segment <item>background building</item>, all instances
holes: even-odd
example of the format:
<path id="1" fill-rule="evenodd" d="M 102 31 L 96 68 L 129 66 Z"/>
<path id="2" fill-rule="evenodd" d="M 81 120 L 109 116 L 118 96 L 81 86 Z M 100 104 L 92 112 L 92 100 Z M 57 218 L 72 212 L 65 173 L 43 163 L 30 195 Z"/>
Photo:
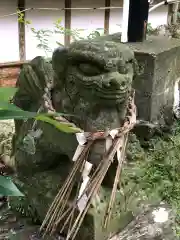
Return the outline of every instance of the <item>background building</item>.
<path id="1" fill-rule="evenodd" d="M 17 15 L 9 16 L 5 17 L 5 15 L 16 12 L 17 6 L 17 1 L 11 0 L 1 0 L 0 3 L 0 62 L 10 62 L 19 60 L 19 45 L 18 28 Z M 44 28 L 49 29 L 53 29 L 53 24 L 58 18 L 62 18 L 62 23 L 64 26 L 65 16 L 65 11 L 41 10 L 26 11 L 26 19 L 32 21 L 32 25 L 26 28 L 25 34 L 26 58 L 28 60 L 38 55 L 44 55 L 44 51 L 37 48 L 38 40 L 34 36 L 30 28 L 33 27 L 37 30 Z M 88 33 L 89 32 L 98 28 L 104 28 L 104 10 L 71 10 L 71 28 L 73 29 L 77 28 L 84 29 L 88 29 Z M 26 0 L 25 4 L 25 8 L 63 8 L 65 3 L 63 2 L 66 0 Z M 122 15 L 122 8 L 120 9 L 110 9 L 109 28 L 109 33 L 112 33 L 121 31 Z M 163 6 L 152 12 L 149 16 L 149 21 L 153 27 L 163 24 L 167 23 L 167 6 Z M 71 8 L 94 7 L 101 7 L 105 6 L 105 0 L 71 0 Z M 57 40 L 63 44 L 64 44 L 64 36 L 59 34 L 58 39 L 50 38 L 50 44 L 52 48 L 57 46 L 55 42 Z M 118 0 L 111 0 L 111 6 L 122 7 L 122 1 Z"/>

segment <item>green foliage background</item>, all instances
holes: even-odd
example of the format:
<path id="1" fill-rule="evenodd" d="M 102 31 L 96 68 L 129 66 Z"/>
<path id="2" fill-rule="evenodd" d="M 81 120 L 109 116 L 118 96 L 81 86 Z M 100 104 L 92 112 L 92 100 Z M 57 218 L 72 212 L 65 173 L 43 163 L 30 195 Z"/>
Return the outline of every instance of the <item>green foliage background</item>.
<path id="1" fill-rule="evenodd" d="M 173 125 L 172 132 L 161 137 L 155 137 L 148 142 L 149 147 L 146 149 L 142 148 L 139 141 L 136 139 L 135 135 L 131 135 L 131 140 L 129 144 L 128 153 L 129 159 L 128 164 L 126 164 L 123 170 L 122 181 L 122 191 L 124 191 L 125 200 L 125 204 L 127 209 L 134 209 L 142 204 L 147 203 L 151 203 L 151 204 L 163 201 L 170 204 L 177 214 L 175 230 L 177 235 L 180 236 L 180 122 L 178 121 Z"/>

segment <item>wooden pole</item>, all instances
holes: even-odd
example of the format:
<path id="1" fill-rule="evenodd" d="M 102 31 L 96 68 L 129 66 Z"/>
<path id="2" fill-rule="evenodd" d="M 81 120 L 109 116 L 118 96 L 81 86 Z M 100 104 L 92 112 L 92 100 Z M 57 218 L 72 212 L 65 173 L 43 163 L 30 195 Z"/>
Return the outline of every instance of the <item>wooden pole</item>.
<path id="1" fill-rule="evenodd" d="M 26 56 L 25 41 L 25 26 L 24 22 L 25 16 L 25 12 L 23 12 L 24 16 L 23 17 L 23 22 L 18 21 L 18 25 L 19 41 L 19 55 L 20 61 L 26 60 Z M 21 11 L 25 10 L 25 0 L 18 0 L 17 6 L 18 4 L 18 9 Z"/>
<path id="2" fill-rule="evenodd" d="M 108 34 L 109 32 L 109 27 L 110 13 L 110 9 L 105 9 L 104 18 L 104 34 Z M 105 0 L 105 7 L 110 7 L 111 3 L 111 0 Z"/>
<path id="3" fill-rule="evenodd" d="M 169 25 L 176 24 L 177 22 L 177 16 L 179 7 L 179 3 L 172 3 L 174 4 L 170 4 L 168 5 L 168 9 L 167 24 Z"/>
<path id="4" fill-rule="evenodd" d="M 71 28 L 71 10 L 65 10 L 65 29 L 66 29 L 70 30 Z M 66 34 L 66 32 L 64 38 L 65 46 L 69 46 L 71 39 L 71 38 L 70 34 Z M 71 8 L 71 0 L 65 0 L 65 8 Z"/>

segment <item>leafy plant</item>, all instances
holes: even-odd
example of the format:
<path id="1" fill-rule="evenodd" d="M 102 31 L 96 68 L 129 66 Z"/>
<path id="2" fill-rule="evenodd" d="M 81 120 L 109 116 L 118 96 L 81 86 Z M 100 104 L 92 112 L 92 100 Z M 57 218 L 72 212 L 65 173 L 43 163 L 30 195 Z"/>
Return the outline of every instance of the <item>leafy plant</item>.
<path id="1" fill-rule="evenodd" d="M 124 196 L 124 204 L 126 209 L 137 209 L 137 206 L 141 206 L 145 203 L 156 203 L 162 201 L 170 204 L 176 213 L 177 218 L 176 221 L 177 225 L 175 226 L 176 234 L 180 236 L 180 168 L 180 121 L 174 125 L 171 134 L 167 134 L 163 137 L 156 137 L 152 139 L 148 142 L 149 148 L 145 150 L 140 146 L 138 141 L 133 142 L 135 143 L 130 143 L 128 150 L 131 154 L 131 160 L 129 160 L 127 165 L 124 166 L 123 170 L 121 186 L 121 190 Z"/>
<path id="2" fill-rule="evenodd" d="M 155 28 L 152 27 L 151 23 L 148 23 L 147 26 L 147 34 L 152 35 L 158 35 L 160 31 L 163 26 L 159 26 Z"/>
<path id="3" fill-rule="evenodd" d="M 25 20 L 24 18 L 24 14 L 18 10 L 18 21 L 25 24 L 32 32 L 34 36 L 38 41 L 39 42 L 37 46 L 37 48 L 42 49 L 44 50 L 46 57 L 48 57 L 48 53 L 52 53 L 54 51 L 53 50 L 50 46 L 50 41 L 51 37 L 53 37 L 59 39 L 61 35 L 70 35 L 74 42 L 75 41 L 86 39 L 92 39 L 102 35 L 103 28 L 98 28 L 94 30 L 88 34 L 84 37 L 82 35 L 83 32 L 85 35 L 85 31 L 87 31 L 87 29 L 66 29 L 62 24 L 62 19 L 60 18 L 56 20 L 53 24 L 54 28 L 52 30 L 50 29 L 41 29 L 37 30 L 33 27 L 31 27 L 29 26 L 33 23 L 29 20 Z M 58 41 L 56 41 L 57 46 L 64 46 L 63 44 Z"/>
<path id="4" fill-rule="evenodd" d="M 179 40 L 180 36 L 180 30 L 179 23 L 175 23 L 177 24 L 172 24 L 166 25 L 164 26 L 167 33 L 169 33 L 169 37 L 170 36 L 173 38 L 178 38 Z"/>
<path id="5" fill-rule="evenodd" d="M 23 23 L 26 25 L 27 25 L 31 24 L 31 21 L 30 20 L 26 20 L 23 12 L 18 9 L 17 12 L 18 18 L 18 22 Z"/>
<path id="6" fill-rule="evenodd" d="M 54 33 L 50 30 L 44 30 L 46 29 L 37 30 L 33 29 L 35 28 L 31 28 L 32 31 L 36 39 L 37 38 L 39 42 L 39 45 L 38 43 L 37 48 L 42 49 L 45 51 L 46 57 L 49 55 L 46 53 L 51 52 L 52 52 L 52 50 L 48 45 L 48 41 L 47 37 L 48 38 Z"/>
<path id="7" fill-rule="evenodd" d="M 12 181 L 10 177 L 2 176 L 0 174 L 0 194 L 4 196 L 24 196 L 23 193 L 20 192 L 16 186 Z"/>
<path id="8" fill-rule="evenodd" d="M 70 124 L 65 123 L 56 121 L 51 118 L 54 116 L 63 116 L 66 114 L 60 113 L 40 113 L 24 111 L 13 104 L 9 102 L 9 101 L 17 90 L 16 88 L 2 87 L 0 89 L 0 120 L 13 119 L 26 119 L 33 118 L 40 121 L 44 121 L 51 124 L 57 128 L 61 131 L 66 132 L 76 133 L 82 131 L 78 128 L 75 128 Z"/>

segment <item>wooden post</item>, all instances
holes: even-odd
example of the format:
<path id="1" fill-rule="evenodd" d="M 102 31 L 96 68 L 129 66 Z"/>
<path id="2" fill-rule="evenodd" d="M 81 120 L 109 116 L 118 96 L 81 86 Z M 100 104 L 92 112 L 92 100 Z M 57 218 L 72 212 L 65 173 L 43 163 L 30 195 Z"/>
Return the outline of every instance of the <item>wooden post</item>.
<path id="1" fill-rule="evenodd" d="M 110 13 L 110 9 L 105 9 L 104 18 L 104 34 L 108 34 L 109 32 L 109 25 Z M 105 7 L 110 7 L 111 4 L 111 0 L 105 0 Z"/>
<path id="2" fill-rule="evenodd" d="M 24 22 L 19 22 L 18 20 L 18 24 L 19 40 L 19 55 L 20 61 L 26 60 L 26 56 L 25 41 L 25 26 Z M 25 0 L 18 0 L 18 10 L 22 11 L 25 10 Z M 23 12 L 24 16 L 23 17 L 23 21 L 25 18 L 25 12 Z"/>
<path id="3" fill-rule="evenodd" d="M 71 28 L 71 10 L 65 10 L 65 29 L 66 29 L 70 30 Z M 70 34 L 65 34 L 64 38 L 65 46 L 69 46 L 71 39 L 71 38 Z M 65 0 L 65 8 L 71 8 L 71 0 Z"/>
<path id="4" fill-rule="evenodd" d="M 168 9 L 167 24 L 169 25 L 176 24 L 177 22 L 177 16 L 179 7 L 179 3 L 172 3 L 174 4 L 170 4 L 168 5 Z"/>

